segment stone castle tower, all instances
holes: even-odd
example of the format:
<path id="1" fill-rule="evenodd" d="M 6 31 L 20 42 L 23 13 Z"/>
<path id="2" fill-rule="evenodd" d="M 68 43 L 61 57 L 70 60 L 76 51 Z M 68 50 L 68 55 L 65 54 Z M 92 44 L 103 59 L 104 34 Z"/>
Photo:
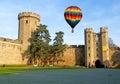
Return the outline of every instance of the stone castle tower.
<path id="1" fill-rule="evenodd" d="M 109 53 L 108 38 L 108 29 L 106 27 L 102 27 L 101 26 L 100 31 L 99 33 L 95 33 L 92 28 L 86 28 L 85 31 L 85 66 L 90 67 L 96 66 L 95 65 L 98 60 L 100 63 L 106 65 L 104 66 L 109 66 Z"/>
<path id="2" fill-rule="evenodd" d="M 18 39 L 22 45 L 22 49 L 23 51 L 26 50 L 27 50 L 27 49 L 30 44 L 31 40 L 30 39 L 32 35 L 32 32 L 34 32 L 39 24 L 40 20 L 40 16 L 38 14 L 30 12 L 21 12 L 23 13 L 19 13 L 18 18 L 19 22 L 19 26 Z"/>

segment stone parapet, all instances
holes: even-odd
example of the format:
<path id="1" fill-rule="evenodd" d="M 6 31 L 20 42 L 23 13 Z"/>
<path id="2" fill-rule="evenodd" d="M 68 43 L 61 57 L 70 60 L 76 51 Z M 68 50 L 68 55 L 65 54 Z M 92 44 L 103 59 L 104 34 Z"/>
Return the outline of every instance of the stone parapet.
<path id="1" fill-rule="evenodd" d="M 20 42 L 17 40 L 10 39 L 8 38 L 0 37 L 0 41 L 6 42 L 17 43 L 19 44 Z"/>
<path id="2" fill-rule="evenodd" d="M 21 44 L 14 43 L 2 41 L 0 41 L 0 65 L 7 64 L 8 65 L 21 64 L 22 64 L 22 59 L 21 48 Z"/>
<path id="3" fill-rule="evenodd" d="M 23 12 L 18 14 L 18 19 L 25 17 L 30 17 L 37 18 L 40 22 L 40 15 L 35 13 L 29 12 Z"/>
<path id="4" fill-rule="evenodd" d="M 4 41 L 0 41 L 0 47 L 5 48 L 14 48 L 12 49 L 18 48 L 16 49 L 21 50 L 21 44 L 13 43 Z"/>
<path id="5" fill-rule="evenodd" d="M 68 45 L 65 47 L 72 48 L 84 48 L 84 45 Z"/>
<path id="6" fill-rule="evenodd" d="M 91 28 L 86 28 L 85 31 L 86 33 L 90 32 L 88 33 L 93 33 L 95 31 Z"/>
<path id="7" fill-rule="evenodd" d="M 105 33 L 108 32 L 108 28 L 106 27 L 100 27 L 100 31 L 101 33 Z"/>

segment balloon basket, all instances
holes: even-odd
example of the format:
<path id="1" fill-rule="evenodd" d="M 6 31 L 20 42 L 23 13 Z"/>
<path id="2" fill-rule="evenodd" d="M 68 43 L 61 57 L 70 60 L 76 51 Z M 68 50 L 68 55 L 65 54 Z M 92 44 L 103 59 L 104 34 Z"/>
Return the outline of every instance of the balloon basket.
<path id="1" fill-rule="evenodd" d="M 72 28 L 71 32 L 74 33 L 74 30 Z"/>

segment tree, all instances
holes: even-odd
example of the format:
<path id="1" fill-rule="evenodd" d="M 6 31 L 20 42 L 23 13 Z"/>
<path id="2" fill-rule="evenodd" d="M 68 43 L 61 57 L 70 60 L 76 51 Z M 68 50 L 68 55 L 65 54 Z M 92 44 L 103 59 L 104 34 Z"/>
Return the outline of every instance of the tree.
<path id="1" fill-rule="evenodd" d="M 111 58 L 112 64 L 112 66 L 117 67 L 119 67 L 120 69 L 120 51 L 118 50 L 116 50 L 113 54 Z"/>
<path id="2" fill-rule="evenodd" d="M 110 48 L 114 48 L 117 47 L 114 43 L 112 39 L 112 38 L 109 37 L 108 41 L 109 39 L 109 46 Z"/>
<path id="3" fill-rule="evenodd" d="M 35 64 L 41 61 L 41 65 L 42 63 L 46 64 L 47 62 L 47 58 L 48 58 L 50 54 L 49 51 L 50 53 L 50 49 L 49 42 L 51 41 L 49 32 L 46 27 L 48 26 L 40 24 L 40 26 L 38 26 L 37 30 L 33 33 L 32 42 L 30 48 L 30 53 L 31 53 L 30 57 L 34 63 Z"/>
<path id="4" fill-rule="evenodd" d="M 112 38 L 109 37 L 109 48 L 112 49 L 120 50 L 120 47 L 113 42 Z"/>
<path id="5" fill-rule="evenodd" d="M 114 43 L 112 39 L 110 37 L 109 40 L 109 46 L 112 52 L 114 52 L 111 57 L 111 63 L 113 64 L 110 64 L 114 67 L 120 67 L 120 47 L 115 44 Z"/>
<path id="6" fill-rule="evenodd" d="M 44 42 L 49 44 L 50 40 L 51 41 L 50 37 L 51 37 L 48 30 L 47 31 L 47 26 L 45 25 L 40 24 L 40 27 L 39 25 L 36 31 L 35 31 L 33 35 L 34 35 L 34 38 L 33 38 L 35 42 L 36 40 L 39 41 Z"/>
<path id="7" fill-rule="evenodd" d="M 63 37 L 64 33 L 61 31 L 54 33 L 56 34 L 56 38 L 55 36 L 53 45 L 52 49 L 53 59 L 53 63 L 54 62 L 62 61 L 60 57 L 62 55 L 63 57 L 63 52 L 65 49 L 65 45 L 62 43 L 64 42 Z"/>
<path id="8" fill-rule="evenodd" d="M 54 33 L 56 34 L 56 38 L 55 36 L 54 41 L 55 41 L 53 45 L 59 45 L 57 46 L 63 45 L 64 39 L 63 41 L 63 37 L 64 33 L 61 31 Z"/>

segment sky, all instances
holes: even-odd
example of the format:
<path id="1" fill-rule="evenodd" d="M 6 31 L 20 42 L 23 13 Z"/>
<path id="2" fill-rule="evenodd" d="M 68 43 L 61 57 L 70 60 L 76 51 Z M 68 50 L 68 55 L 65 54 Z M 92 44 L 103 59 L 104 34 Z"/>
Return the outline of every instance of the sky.
<path id="1" fill-rule="evenodd" d="M 107 35 L 113 40 L 116 45 L 120 46 L 120 36 L 119 38 L 120 32 L 120 0 L 0 0 L 0 37 L 4 37 L 13 39 L 17 39 L 18 37 L 18 14 L 21 12 L 31 12 L 36 13 L 40 15 L 40 24 L 42 24 L 47 25 L 47 29 L 48 29 L 51 36 L 51 39 L 54 39 L 55 35 L 56 32 L 63 31 L 64 33 L 64 43 L 70 45 L 83 45 L 84 43 L 84 29 L 87 28 L 93 28 L 96 33 L 97 33 L 100 31 L 100 27 L 108 27 L 109 34 Z M 70 6 L 77 6 L 81 8 L 82 9 L 83 17 L 79 23 L 80 24 L 77 24 L 74 30 L 74 33 L 71 33 L 71 28 L 67 23 L 64 18 L 64 12 L 67 7 L 69 7 Z"/>

